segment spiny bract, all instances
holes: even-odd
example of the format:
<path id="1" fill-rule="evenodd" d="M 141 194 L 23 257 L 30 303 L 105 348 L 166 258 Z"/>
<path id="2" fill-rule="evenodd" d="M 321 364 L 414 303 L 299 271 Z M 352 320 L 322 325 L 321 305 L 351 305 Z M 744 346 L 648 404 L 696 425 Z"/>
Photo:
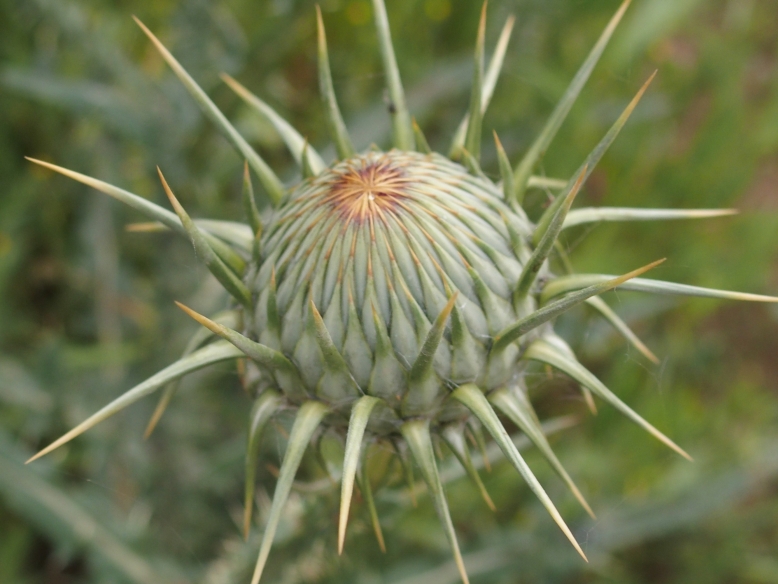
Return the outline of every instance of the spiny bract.
<path id="1" fill-rule="evenodd" d="M 252 581 L 259 582 L 291 484 L 308 442 L 322 428 L 345 437 L 338 550 L 342 551 L 354 482 L 358 479 L 382 543 L 368 482 L 363 477 L 360 460 L 363 444 L 381 440 L 392 445 L 409 474 L 411 458 L 421 471 L 449 541 L 463 581 L 467 579 L 435 460 L 434 443 L 445 441 L 492 506 L 470 458 L 465 438 L 487 430 L 582 556 L 581 548 L 503 427 L 497 412 L 517 425 L 538 448 L 590 515 L 592 511 L 550 448 L 524 388 L 524 371 L 530 361 L 545 363 L 578 380 L 592 408 L 592 393 L 605 400 L 683 456 L 687 454 L 627 406 L 578 362 L 570 348 L 552 331 L 551 320 L 582 301 L 594 307 L 651 361 L 657 359 L 597 295 L 614 288 L 652 292 L 772 302 L 777 298 L 708 289 L 637 278 L 661 260 L 622 276 L 554 274 L 548 264 L 562 229 L 597 221 L 675 219 L 726 215 L 730 210 L 570 209 L 576 194 L 636 106 L 650 78 L 569 182 L 531 175 L 600 56 L 629 2 L 624 2 L 609 23 L 535 142 L 513 168 L 495 134 L 502 181 L 496 185 L 479 170 L 481 121 L 494 89 L 513 25 L 509 18 L 486 69 L 484 65 L 485 4 L 478 29 L 471 106 L 454 138 L 449 157 L 431 153 L 422 132 L 408 113 L 393 50 L 383 0 L 373 0 L 374 16 L 390 97 L 394 148 L 388 151 L 355 152 L 334 96 L 321 12 L 317 12 L 320 81 L 329 127 L 340 159 L 328 166 L 301 135 L 258 98 L 229 76 L 224 81 L 276 128 L 300 166 L 304 180 L 288 190 L 149 30 L 138 23 L 201 107 L 246 160 L 244 195 L 249 225 L 190 219 L 159 172 L 175 214 L 115 186 L 47 163 L 35 161 L 115 197 L 190 238 L 199 256 L 234 299 L 234 309 L 209 319 L 180 304 L 181 308 L 225 342 L 198 334 L 180 360 L 136 386 L 32 458 L 44 455 L 150 392 L 167 386 L 146 432 L 151 432 L 175 391 L 173 380 L 211 363 L 248 357 L 252 365 L 245 374 L 257 397 L 251 414 L 246 468 L 245 531 L 250 530 L 259 442 L 266 423 L 282 408 L 296 411 Z M 560 191 L 536 225 L 520 208 L 525 191 L 536 186 Z M 249 169 L 259 177 L 271 209 L 263 216 L 256 207 Z"/>

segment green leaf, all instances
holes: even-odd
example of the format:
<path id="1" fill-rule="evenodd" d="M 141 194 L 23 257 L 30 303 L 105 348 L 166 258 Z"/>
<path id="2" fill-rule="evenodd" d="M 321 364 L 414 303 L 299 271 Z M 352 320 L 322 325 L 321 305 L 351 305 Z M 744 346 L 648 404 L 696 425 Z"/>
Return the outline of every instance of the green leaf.
<path id="1" fill-rule="evenodd" d="M 608 291 L 639 275 L 644 273 L 665 261 L 661 259 L 621 276 L 602 283 L 593 285 L 539 308 L 514 324 L 504 329 L 494 337 L 492 350 L 499 352 L 528 332 L 556 317 L 591 297 Z"/>
<path id="2" fill-rule="evenodd" d="M 228 74 L 222 73 L 221 78 L 238 96 L 273 125 L 297 163 L 302 167 L 303 159 L 303 154 L 307 148 L 308 165 L 316 175 L 327 166 L 316 151 L 308 145 L 306 139 L 290 124 L 265 102 Z"/>
<path id="3" fill-rule="evenodd" d="M 326 34 L 320 8 L 316 5 L 318 40 L 318 64 L 320 89 L 326 108 L 326 118 L 331 136 L 335 144 L 340 159 L 347 159 L 354 156 L 355 151 L 340 111 L 335 94 L 332 80 L 327 47 Z"/>
<path id="4" fill-rule="evenodd" d="M 384 0 L 372 0 L 375 24 L 390 98 L 391 102 L 390 112 L 392 116 L 393 140 L 394 146 L 400 150 L 407 151 L 414 150 L 413 131 L 395 55 L 394 52 Z"/>
<path id="5" fill-rule="evenodd" d="M 564 222 L 563 229 L 583 224 L 605 221 L 613 222 L 618 221 L 642 221 L 708 218 L 733 215 L 739 212 L 735 209 L 651 209 L 608 207 L 584 208 L 571 210 Z"/>
<path id="6" fill-rule="evenodd" d="M 64 435 L 36 454 L 27 461 L 29 463 L 43 456 L 65 444 L 109 417 L 168 383 L 202 367 L 222 361 L 243 357 L 243 353 L 235 347 L 225 342 L 218 342 L 207 346 L 177 361 L 133 388 L 124 393 Z"/>
<path id="7" fill-rule="evenodd" d="M 256 484 L 256 472 L 259 450 L 264 429 L 271 418 L 278 410 L 282 403 L 279 395 L 271 390 L 265 390 L 256 400 L 251 410 L 245 464 L 244 509 L 244 519 L 243 524 L 244 538 L 248 540 L 253 509 Z"/>
<path id="8" fill-rule="evenodd" d="M 472 412 L 490 433 L 508 459 L 521 475 L 579 554 L 588 562 L 586 556 L 554 505 L 521 455 L 483 393 L 475 384 L 466 384 L 459 387 L 452 392 L 451 397 L 459 401 Z"/>
<path id="9" fill-rule="evenodd" d="M 420 468 L 425 481 L 428 486 L 437 513 L 442 524 L 456 563 L 459 574 L 464 584 L 469 584 L 468 578 L 455 533 L 443 487 L 438 471 L 431 439 L 428 420 L 417 419 L 405 422 L 400 429 L 407 443 L 416 462 Z"/>
<path id="10" fill-rule="evenodd" d="M 327 407 L 320 402 L 308 401 L 299 408 L 290 435 L 285 455 L 280 470 L 267 522 L 263 536 L 258 557 L 250 584 L 258 584 L 265 566 L 280 518 L 282 510 L 290 492 L 294 478 L 303 456 L 306 447 L 315 431 L 328 411 Z"/>
<path id="11" fill-rule="evenodd" d="M 528 181 L 537 163 L 545 153 L 600 58 L 612 35 L 631 1 L 625 0 L 611 19 L 595 45 L 574 77 L 565 93 L 556 106 L 541 132 L 514 170 L 515 188 L 514 199 L 516 203 L 522 204 Z"/>
<path id="12" fill-rule="evenodd" d="M 194 80 L 184 69 L 176 59 L 139 19 L 133 16 L 134 20 L 148 37 L 199 106 L 201 110 L 218 128 L 258 175 L 273 205 L 278 205 L 285 192 L 283 185 L 274 172 L 237 131 Z"/>
<path id="13" fill-rule="evenodd" d="M 348 428 L 343 465 L 341 493 L 341 500 L 338 527 L 338 555 L 342 554 L 349 512 L 353 491 L 354 482 L 359 462 L 363 436 L 372 410 L 381 400 L 371 396 L 363 396 L 356 401 L 352 408 Z"/>
<path id="14" fill-rule="evenodd" d="M 682 449 L 639 415 L 614 394 L 598 379 L 592 374 L 572 356 L 572 352 L 563 351 L 544 340 L 537 340 L 530 345 L 524 355 L 524 359 L 540 361 L 558 369 L 571 377 L 616 408 L 663 443 L 688 460 L 692 460 L 690 456 Z"/>

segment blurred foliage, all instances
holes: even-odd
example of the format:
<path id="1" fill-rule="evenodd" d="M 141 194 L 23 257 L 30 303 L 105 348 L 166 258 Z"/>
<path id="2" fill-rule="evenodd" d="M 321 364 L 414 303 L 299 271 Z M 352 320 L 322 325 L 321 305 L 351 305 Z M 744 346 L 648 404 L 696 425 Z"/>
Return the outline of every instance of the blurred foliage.
<path id="1" fill-rule="evenodd" d="M 312 0 L 217 1 L 0 0 L 0 503 L 0 583 L 172 582 L 243 583 L 256 555 L 258 526 L 247 545 L 239 536 L 246 413 L 250 404 L 233 369 L 225 366 L 190 375 L 151 439 L 141 439 L 154 400 L 138 404 L 29 468 L 22 460 L 132 385 L 175 359 L 197 326 L 172 306 L 173 298 L 211 312 L 224 306 L 219 288 L 198 264 L 189 244 L 170 235 L 127 233 L 123 226 L 143 218 L 88 189 L 25 163 L 23 155 L 43 158 L 163 201 L 153 166 L 159 165 L 184 203 L 199 216 L 240 218 L 240 160 L 207 122 L 129 18 L 134 13 L 153 29 L 288 182 L 296 176 L 273 130 L 253 116 L 219 81 L 218 72 L 228 72 L 276 107 L 318 147 L 328 142 L 317 90 Z M 528 459 L 572 525 L 592 561 L 584 566 L 507 465 L 497 464 L 484 480 L 499 510 L 491 514 L 471 485 L 459 479 L 448 482 L 450 502 L 473 582 L 778 583 L 778 311 L 762 306 L 612 293 L 605 299 L 638 330 L 663 363 L 653 368 L 585 309 L 566 316 L 557 327 L 608 385 L 697 458 L 684 463 L 607 407 L 592 419 L 569 381 L 538 372 L 532 393 L 545 416 L 577 413 L 583 422 L 554 436 L 555 447 L 599 515 L 588 520 L 539 456 L 528 450 Z M 551 177 L 572 172 L 653 69 L 660 73 L 627 127 L 591 178 L 578 204 L 740 208 L 741 216 L 701 222 L 607 225 L 571 233 L 567 241 L 575 267 L 617 274 L 662 256 L 670 258 L 655 276 L 687 283 L 778 294 L 778 21 L 773 0 L 636 0 L 542 165 Z M 344 556 L 336 555 L 334 519 L 338 495 L 312 456 L 300 479 L 324 487 L 309 495 L 303 485 L 290 501 L 268 566 L 268 582 L 445 583 L 458 581 L 433 510 L 422 493 L 416 510 L 398 489 L 376 494 L 389 552 L 380 554 L 363 504 L 356 505 Z M 519 19 L 485 128 L 495 128 L 513 159 L 522 154 L 613 11 L 614 0 L 494 0 L 490 6 L 488 37 L 494 40 L 508 13 Z M 443 0 L 391 1 L 389 13 L 410 104 L 434 148 L 444 150 L 467 104 L 478 4 Z M 386 142 L 389 127 L 382 98 L 383 79 L 367 0 L 323 0 L 336 88 L 358 148 Z M 262 492 L 272 489 L 283 437 L 265 441 Z M 493 147 L 485 138 L 485 170 L 498 177 Z M 529 202 L 537 211 L 547 200 L 539 191 Z M 383 456 L 372 455 L 377 478 Z"/>

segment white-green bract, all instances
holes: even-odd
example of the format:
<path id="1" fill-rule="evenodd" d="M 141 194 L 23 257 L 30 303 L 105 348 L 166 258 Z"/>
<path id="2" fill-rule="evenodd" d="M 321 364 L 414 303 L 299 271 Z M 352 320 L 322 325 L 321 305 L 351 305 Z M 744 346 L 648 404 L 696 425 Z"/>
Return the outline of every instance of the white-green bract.
<path id="1" fill-rule="evenodd" d="M 607 208 L 571 209 L 576 194 L 625 123 L 651 81 L 651 77 L 569 181 L 549 179 L 532 174 L 606 46 L 629 1 L 623 3 L 584 62 L 540 134 L 517 165 L 512 166 L 495 134 L 502 181 L 495 185 L 479 167 L 482 118 L 494 90 L 514 21 L 508 19 L 487 67 L 484 62 L 485 4 L 478 27 L 471 105 L 456 133 L 448 157 L 433 152 L 408 111 L 394 54 L 383 0 L 372 0 L 375 21 L 391 102 L 393 149 L 356 153 L 340 113 L 331 80 L 323 21 L 318 11 L 320 87 L 338 159 L 328 165 L 303 137 L 266 104 L 230 77 L 223 78 L 243 99 L 275 127 L 301 168 L 302 181 L 288 188 L 230 124 L 188 74 L 145 26 L 138 23 L 201 107 L 245 159 L 244 197 L 248 224 L 190 219 L 159 172 L 174 213 L 120 188 L 48 163 L 35 162 L 104 192 L 191 239 L 199 256 L 233 299 L 231 309 L 209 319 L 180 304 L 181 308 L 205 327 L 179 360 L 120 397 L 30 459 L 45 455 L 143 396 L 165 388 L 146 433 L 151 431 L 175 392 L 177 378 L 214 362 L 249 358 L 246 378 L 257 398 L 251 414 L 246 461 L 245 532 L 251 528 L 257 458 L 263 429 L 279 410 L 296 410 L 251 584 L 261 577 L 285 502 L 308 442 L 323 429 L 345 439 L 337 551 L 342 552 L 354 483 L 358 480 L 383 546 L 368 481 L 363 478 L 361 459 L 366 443 L 381 441 L 393 446 L 408 474 L 414 461 L 428 487 L 464 583 L 467 579 L 437 467 L 434 444 L 441 440 L 453 451 L 488 502 L 493 506 L 471 461 L 465 435 L 487 430 L 579 553 L 585 554 L 502 425 L 500 415 L 516 424 L 537 447 L 589 514 L 591 509 L 550 448 L 525 390 L 524 371 L 532 360 L 552 366 L 578 381 L 590 405 L 595 394 L 684 457 L 686 453 L 630 408 L 579 363 L 570 348 L 552 331 L 553 318 L 584 301 L 602 314 L 649 360 L 657 359 L 597 295 L 615 289 L 777 303 L 778 298 L 708 289 L 639 278 L 662 259 L 624 275 L 554 273 L 549 265 L 562 229 L 589 222 L 697 218 L 732 214 L 732 210 L 680 210 Z M 525 191 L 540 186 L 557 190 L 557 196 L 536 224 L 521 210 Z M 254 172 L 271 207 L 264 215 L 258 212 L 250 176 Z"/>

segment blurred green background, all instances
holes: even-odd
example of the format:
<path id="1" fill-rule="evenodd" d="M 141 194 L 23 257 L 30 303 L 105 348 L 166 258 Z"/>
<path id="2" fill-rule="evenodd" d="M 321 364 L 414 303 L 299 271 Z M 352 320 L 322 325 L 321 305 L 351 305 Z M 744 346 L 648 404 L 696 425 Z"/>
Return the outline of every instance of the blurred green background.
<path id="1" fill-rule="evenodd" d="M 288 183 L 297 173 L 272 129 L 246 109 L 218 78 L 227 71 L 279 110 L 319 148 L 328 143 L 316 81 L 314 2 L 307 0 L 118 0 L 0 0 L 0 575 L 1 583 L 247 583 L 261 528 L 244 544 L 239 533 L 248 398 L 233 367 L 222 366 L 189 376 L 155 433 L 145 442 L 141 434 L 156 401 L 148 398 L 30 467 L 21 465 L 28 456 L 128 388 L 177 358 L 196 325 L 172 305 L 175 298 L 206 312 L 224 307 L 225 299 L 184 240 L 168 234 L 127 233 L 124 226 L 144 218 L 81 185 L 32 166 L 22 156 L 40 157 L 129 189 L 163 204 L 154 166 L 159 165 L 184 204 L 196 216 L 239 219 L 241 160 L 208 123 L 129 17 L 138 15 L 163 41 Z M 526 456 L 577 535 L 592 562 L 583 564 L 509 466 L 498 462 L 483 478 L 499 510 L 492 514 L 466 480 L 453 478 L 446 488 L 473 583 L 778 583 L 778 310 L 762 305 L 659 298 L 625 292 L 605 296 L 663 361 L 654 367 L 584 308 L 560 320 L 557 329 L 616 393 L 690 452 L 696 462 L 686 463 L 608 407 L 590 417 L 573 384 L 561 376 L 533 378 L 533 398 L 544 417 L 578 414 L 579 423 L 554 435 L 552 443 L 599 516 L 588 519 L 540 457 L 528 449 Z M 742 214 L 715 220 L 611 225 L 571 231 L 566 240 L 575 269 L 617 274 L 666 256 L 653 278 L 778 295 L 778 4 L 773 0 L 636 0 L 542 164 L 547 175 L 569 177 L 654 68 L 660 73 L 619 138 L 592 176 L 577 204 L 681 208 L 735 206 Z M 377 502 L 389 550 L 380 554 L 363 504 L 355 504 L 344 556 L 336 556 L 334 520 L 339 496 L 311 457 L 299 480 L 325 487 L 308 494 L 303 484 L 290 501 L 265 575 L 266 582 L 445 583 L 458 581 L 442 532 L 426 495 L 413 510 L 401 489 L 379 494 Z M 513 161 L 524 152 L 617 5 L 613 0 L 494 0 L 489 4 L 488 52 L 509 13 L 518 17 L 501 81 L 485 121 L 484 169 L 498 177 L 490 131 L 496 129 Z M 479 3 L 448 0 L 392 0 L 388 10 L 410 106 L 435 149 L 444 151 L 467 105 Z M 382 98 L 384 84 L 368 0 L 323 0 L 336 91 L 358 147 L 387 143 L 389 125 Z M 272 488 L 284 438 L 265 439 L 259 506 Z"/>

